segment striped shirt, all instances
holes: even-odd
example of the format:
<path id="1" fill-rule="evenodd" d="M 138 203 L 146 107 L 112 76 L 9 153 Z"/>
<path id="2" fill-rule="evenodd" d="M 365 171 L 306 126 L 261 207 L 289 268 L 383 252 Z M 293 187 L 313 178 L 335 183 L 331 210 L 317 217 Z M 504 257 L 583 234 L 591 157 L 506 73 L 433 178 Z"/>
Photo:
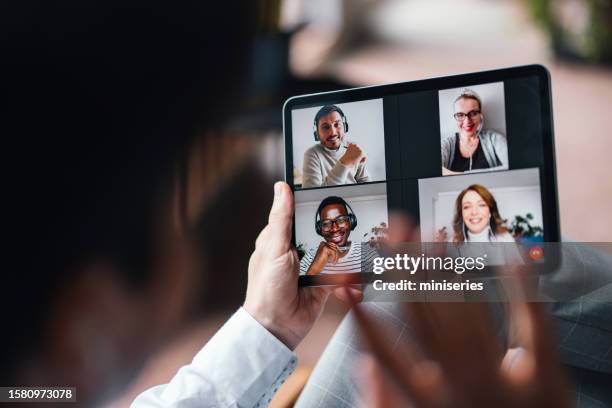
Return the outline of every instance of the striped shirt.
<path id="1" fill-rule="evenodd" d="M 351 244 L 348 254 L 338 259 L 337 264 L 328 263 L 321 273 L 332 274 L 349 273 L 372 272 L 373 257 L 378 256 L 376 250 L 366 243 L 362 249 L 362 245 L 359 241 Z M 305 275 L 314 259 L 316 254 L 316 249 L 311 249 L 304 255 L 300 262 L 300 275 Z M 362 261 L 362 251 L 364 256 Z"/>

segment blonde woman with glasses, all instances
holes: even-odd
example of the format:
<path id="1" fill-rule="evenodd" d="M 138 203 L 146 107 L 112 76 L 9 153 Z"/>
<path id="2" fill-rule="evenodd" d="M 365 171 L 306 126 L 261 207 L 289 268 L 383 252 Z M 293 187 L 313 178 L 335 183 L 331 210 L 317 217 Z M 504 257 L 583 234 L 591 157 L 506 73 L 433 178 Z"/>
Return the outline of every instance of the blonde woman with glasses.
<path id="1" fill-rule="evenodd" d="M 454 118 L 457 130 L 454 134 L 442 140 L 441 148 L 442 160 L 442 175 L 448 175 L 479 171 L 508 170 L 508 150 L 505 136 L 493 130 L 484 130 L 484 116 L 482 112 L 482 101 L 479 95 L 471 89 L 465 88 L 454 102 Z"/>

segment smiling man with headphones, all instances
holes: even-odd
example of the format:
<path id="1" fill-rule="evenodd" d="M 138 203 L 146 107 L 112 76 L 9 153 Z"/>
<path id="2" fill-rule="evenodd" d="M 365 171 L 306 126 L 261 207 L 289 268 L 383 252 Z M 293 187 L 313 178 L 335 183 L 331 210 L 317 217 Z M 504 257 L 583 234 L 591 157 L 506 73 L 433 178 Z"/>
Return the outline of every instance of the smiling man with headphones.
<path id="1" fill-rule="evenodd" d="M 324 199 L 320 204 L 315 214 L 315 231 L 324 238 L 316 251 L 309 251 L 305 254 L 300 263 L 300 275 L 315 275 L 321 273 L 335 274 L 340 273 L 358 273 L 362 271 L 362 252 L 367 252 L 364 261 L 371 262 L 376 255 L 375 251 L 367 246 L 362 248 L 361 242 L 349 242 L 350 233 L 357 227 L 357 218 L 349 204 L 343 198 L 331 196 Z"/>
<path id="2" fill-rule="evenodd" d="M 371 181 L 365 166 L 366 158 L 365 153 L 360 146 L 354 143 L 349 143 L 346 137 L 349 127 L 346 115 L 337 105 L 325 105 L 315 115 L 313 126 L 314 141 L 319 142 L 304 152 L 303 177 L 302 188 L 340 185 L 366 182 Z"/>

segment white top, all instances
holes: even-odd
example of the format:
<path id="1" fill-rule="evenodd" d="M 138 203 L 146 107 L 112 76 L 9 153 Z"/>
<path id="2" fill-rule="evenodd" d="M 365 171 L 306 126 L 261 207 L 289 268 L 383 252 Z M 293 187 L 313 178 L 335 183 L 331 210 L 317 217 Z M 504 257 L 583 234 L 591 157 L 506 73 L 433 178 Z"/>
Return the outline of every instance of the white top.
<path id="1" fill-rule="evenodd" d="M 479 233 L 472 233 L 471 231 L 467 230 L 467 237 L 466 241 L 471 242 L 515 242 L 514 238 L 507 232 L 505 232 L 498 234 L 494 234 L 489 226 Z"/>
<path id="2" fill-rule="evenodd" d="M 241 307 L 223 326 L 194 358 L 191 364 L 182 367 L 168 384 L 155 386 L 139 395 L 132 404 L 132 408 L 141 407 L 252 407 L 267 406 L 278 388 L 294 370 L 297 362 L 296 355 Z"/>
<path id="3" fill-rule="evenodd" d="M 498 265 L 520 265 L 524 264 L 519 249 L 515 240 L 509 232 L 503 232 L 495 235 L 489 226 L 479 233 L 473 233 L 468 230 L 466 240 L 467 245 L 463 245 L 460 252 L 462 256 L 470 256 L 474 257 L 486 254 L 486 258 L 485 264 L 489 266 Z"/>

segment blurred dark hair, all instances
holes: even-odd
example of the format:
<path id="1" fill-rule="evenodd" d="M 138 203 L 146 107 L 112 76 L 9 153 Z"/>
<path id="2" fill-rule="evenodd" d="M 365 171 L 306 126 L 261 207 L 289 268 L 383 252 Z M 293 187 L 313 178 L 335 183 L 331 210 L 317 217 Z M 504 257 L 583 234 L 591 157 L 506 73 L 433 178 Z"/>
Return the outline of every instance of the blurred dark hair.
<path id="1" fill-rule="evenodd" d="M 326 105 L 319 109 L 319 110 L 316 114 L 314 120 L 315 125 L 318 131 L 318 127 L 320 119 L 328 115 L 332 112 L 336 112 L 340 115 L 344 122 L 345 120 L 346 122 L 346 118 L 344 113 L 340 108 L 335 105 Z"/>
<path id="2" fill-rule="evenodd" d="M 320 216 L 323 209 L 329 205 L 342 205 L 347 213 L 349 212 L 348 207 L 346 202 L 343 198 L 335 196 L 329 196 L 321 201 L 317 210 L 316 215 L 317 213 L 319 217 Z"/>
<path id="3" fill-rule="evenodd" d="M 4 232 L 11 243 L 5 259 L 2 305 L 7 330 L 1 344 L 3 355 L 10 353 L 17 360 L 20 351 L 35 343 L 52 295 L 58 286 L 71 279 L 80 264 L 99 257 L 119 264 L 124 281 L 135 287 L 145 284 L 149 276 L 155 211 L 169 192 L 178 171 L 185 162 L 187 148 L 200 129 L 219 126 L 233 102 L 250 60 L 252 2 L 95 0 L 35 1 L 22 0 L 3 4 L 0 14 L 0 49 L 2 53 L 0 96 L 2 107 L 3 196 L 10 206 L 5 212 Z M 4 376 L 9 369 L 3 364 Z"/>

